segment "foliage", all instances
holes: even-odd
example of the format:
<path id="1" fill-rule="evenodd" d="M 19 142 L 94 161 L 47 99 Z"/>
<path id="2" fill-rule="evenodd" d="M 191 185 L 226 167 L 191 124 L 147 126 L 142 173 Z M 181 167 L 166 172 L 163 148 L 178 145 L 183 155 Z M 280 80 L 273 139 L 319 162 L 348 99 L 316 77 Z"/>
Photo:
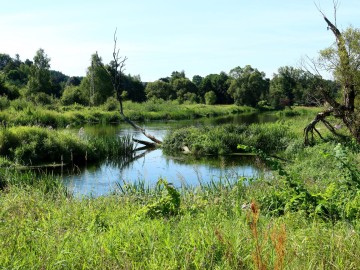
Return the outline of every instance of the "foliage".
<path id="1" fill-rule="evenodd" d="M 115 111 L 119 109 L 119 104 L 118 100 L 114 97 L 109 97 L 106 102 L 105 102 L 103 106 L 106 111 Z"/>
<path id="2" fill-rule="evenodd" d="M 269 91 L 269 80 L 265 78 L 265 73 L 259 71 L 253 68 L 249 64 L 243 68 L 239 67 L 235 68 L 230 71 L 230 76 L 233 78 L 227 92 L 231 95 L 237 105 L 246 105 L 250 106 L 255 107 L 260 100 L 264 99 Z"/>
<path id="3" fill-rule="evenodd" d="M 327 185 L 321 189 L 313 190 L 309 187 L 294 173 L 285 169 L 279 161 L 266 155 L 262 151 L 251 149 L 264 159 L 269 167 L 278 172 L 279 178 L 282 182 L 278 184 L 267 183 L 271 186 L 277 185 L 275 189 L 271 189 L 266 195 L 260 198 L 261 204 L 265 206 L 267 211 L 274 215 L 282 215 L 288 212 L 301 212 L 312 218 L 320 218 L 334 222 L 341 220 L 356 220 L 360 215 L 359 192 L 360 194 L 360 172 L 357 165 L 349 160 L 349 150 L 338 143 L 334 148 L 332 153 L 327 153 L 323 158 L 327 158 L 328 154 L 333 157 L 333 162 L 332 166 L 337 166 L 340 170 L 336 177 L 332 181 L 326 182 L 323 178 L 322 183 Z M 242 149 L 247 149 L 243 146 L 238 146 Z"/>
<path id="4" fill-rule="evenodd" d="M 170 199 L 165 187 L 160 191 L 158 187 L 148 189 L 146 193 L 124 193 L 95 198 L 88 197 L 76 199 L 60 188 L 50 188 L 46 192 L 44 187 L 57 182 L 49 177 L 8 173 L 1 178 L 11 182 L 0 194 L 0 231 L 1 243 L 0 265 L 6 269 L 27 268 L 34 269 L 49 268 L 90 269 L 198 269 L 259 269 L 262 264 L 269 269 L 326 269 L 331 267 L 355 269 L 360 262 L 357 249 L 360 245 L 357 222 L 351 223 L 340 222 L 333 224 L 316 219 L 308 219 L 299 212 L 293 212 L 278 218 L 267 217 L 264 205 L 251 204 L 251 198 L 259 186 L 247 186 L 241 181 L 226 185 L 177 191 L 180 197 L 180 215 L 170 216 L 159 214 L 152 217 L 141 215 L 141 221 L 138 214 L 147 206 L 164 198 Z M 15 184 L 14 180 L 20 180 L 24 184 Z M 263 195 L 268 191 L 263 188 Z"/>
<path id="5" fill-rule="evenodd" d="M 206 154 L 219 155 L 237 152 L 237 146 L 239 142 L 260 149 L 268 153 L 278 152 L 286 149 L 294 137 L 288 126 L 281 123 L 266 123 L 268 124 L 238 125 L 225 125 L 210 127 L 209 126 L 184 128 L 173 131 L 166 137 L 163 143 L 164 149 L 169 152 L 180 151 L 185 145 L 195 154 Z"/>
<path id="6" fill-rule="evenodd" d="M 277 73 L 270 82 L 270 90 L 268 98 L 269 101 L 272 106 L 277 109 L 282 109 L 288 106 L 292 106 L 296 104 L 308 106 L 319 106 L 325 102 L 323 95 L 322 96 L 320 85 L 324 85 L 324 87 L 328 88 L 331 96 L 335 97 L 340 88 L 335 82 L 323 80 L 320 76 L 311 74 L 310 72 L 295 68 L 293 67 L 285 66 L 279 68 Z"/>
<path id="7" fill-rule="evenodd" d="M 96 161 L 103 160 L 107 158 L 116 158 L 120 156 L 128 156 L 132 154 L 133 144 L 130 138 L 126 137 L 121 137 L 112 139 L 106 138 L 97 138 L 85 137 L 79 130 L 80 135 L 64 131 L 58 131 L 51 129 L 35 127 L 13 127 L 0 130 L 0 155 L 17 165 L 26 165 L 49 164 L 53 163 L 60 164 L 82 164 L 88 161 Z"/>
<path id="8" fill-rule="evenodd" d="M 0 96 L 0 111 L 7 109 L 10 105 L 10 101 L 8 99 L 6 95 L 4 96 Z"/>
<path id="9" fill-rule="evenodd" d="M 204 96 L 205 100 L 205 103 L 208 105 L 214 105 L 216 103 L 216 99 L 217 99 L 216 95 L 214 91 L 208 91 L 210 92 L 206 92 Z"/>
<path id="10" fill-rule="evenodd" d="M 126 91 L 127 95 L 127 99 L 136 102 L 143 102 L 146 100 L 145 87 L 141 80 L 140 76 L 123 75 L 122 80 L 123 80 L 122 85 L 123 91 Z"/>
<path id="11" fill-rule="evenodd" d="M 171 83 L 174 92 L 176 93 L 177 99 L 180 102 L 178 103 L 183 103 L 189 99 L 187 98 L 189 95 L 190 94 L 195 94 L 195 98 L 196 96 L 197 88 L 189 79 L 185 78 L 176 78 L 178 79 L 174 79 Z"/>
<path id="12" fill-rule="evenodd" d="M 49 93 L 51 91 L 50 70 L 49 72 L 50 64 L 50 59 L 45 53 L 43 49 L 39 49 L 34 57 L 34 62 L 32 66 L 30 68 L 30 72 L 28 84 L 28 89 L 30 94 L 33 93 L 37 93 L 41 92 L 45 93 Z"/>
<path id="13" fill-rule="evenodd" d="M 159 80 L 158 81 L 152 82 L 147 83 L 145 90 L 146 95 L 147 99 L 152 99 L 157 98 L 155 99 L 171 100 L 175 99 L 176 95 L 170 83 Z"/>
<path id="14" fill-rule="evenodd" d="M 64 105 L 71 105 L 76 103 L 78 104 L 87 105 L 89 102 L 88 96 L 85 95 L 84 91 L 78 86 L 66 86 L 61 97 L 61 103 Z"/>
<path id="15" fill-rule="evenodd" d="M 229 95 L 228 90 L 230 83 L 229 76 L 224 72 L 219 73 L 221 74 L 210 74 L 203 78 L 199 87 L 199 96 L 203 98 L 204 98 L 205 93 L 210 92 L 208 91 L 213 91 L 216 95 L 217 104 L 232 104 L 233 100 L 231 96 Z"/>
<path id="16" fill-rule="evenodd" d="M 87 75 L 81 82 L 79 87 L 81 94 L 82 100 L 88 100 L 88 105 L 93 106 L 97 106 L 103 104 L 109 97 L 115 95 L 114 90 L 110 79 L 106 71 L 101 67 L 102 63 L 102 59 L 95 54 L 91 55 L 91 64 L 87 70 Z"/>
<path id="17" fill-rule="evenodd" d="M 159 179 L 157 183 L 157 188 L 161 189 L 161 197 L 156 200 L 155 202 L 151 202 L 146 205 L 142 208 L 141 208 L 137 214 L 141 217 L 143 215 L 150 217 L 150 218 L 169 217 L 178 215 L 180 211 L 180 204 L 181 200 L 180 197 L 180 193 L 176 190 L 172 184 L 163 179 Z M 162 191 L 162 187 L 164 188 Z"/>

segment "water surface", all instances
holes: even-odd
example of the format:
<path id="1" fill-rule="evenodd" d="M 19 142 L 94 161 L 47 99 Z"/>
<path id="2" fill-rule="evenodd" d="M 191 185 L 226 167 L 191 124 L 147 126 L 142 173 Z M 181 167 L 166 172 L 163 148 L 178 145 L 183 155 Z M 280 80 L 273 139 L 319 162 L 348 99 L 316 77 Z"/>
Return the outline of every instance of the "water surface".
<path id="1" fill-rule="evenodd" d="M 117 189 L 119 184 L 132 183 L 139 181 L 144 181 L 146 185 L 154 186 L 160 177 L 164 178 L 178 187 L 183 185 L 194 186 L 208 183 L 211 181 L 233 181 L 241 177 L 255 177 L 262 173 L 262 168 L 259 168 L 251 157 L 241 156 L 229 157 L 203 157 L 200 159 L 195 159 L 185 155 L 176 155 L 172 156 L 164 155 L 161 149 L 157 149 L 149 152 L 138 152 L 136 157 L 130 163 L 122 160 L 116 161 L 105 161 L 97 165 L 87 166 L 73 170 L 63 177 L 65 185 L 77 195 L 84 195 L 99 196 L 108 194 Z M 264 122 L 275 121 L 277 117 L 267 114 L 248 114 L 217 118 L 210 118 L 193 120 L 171 121 L 157 121 L 147 122 L 145 125 L 147 132 L 162 140 L 169 130 L 189 126 L 212 125 L 220 125 L 226 123 L 240 124 L 245 123 Z M 90 125 L 84 126 L 85 133 L 94 136 L 119 136 L 130 135 L 137 139 L 148 140 L 143 134 L 135 130 L 127 124 L 119 125 Z"/>

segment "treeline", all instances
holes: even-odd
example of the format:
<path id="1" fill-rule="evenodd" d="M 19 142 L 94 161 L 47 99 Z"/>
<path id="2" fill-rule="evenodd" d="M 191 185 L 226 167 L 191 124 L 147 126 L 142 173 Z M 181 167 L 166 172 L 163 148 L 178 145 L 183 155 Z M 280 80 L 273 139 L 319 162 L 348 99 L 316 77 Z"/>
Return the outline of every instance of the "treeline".
<path id="1" fill-rule="evenodd" d="M 324 101 L 320 92 L 320 88 L 329 92 L 335 97 L 339 90 L 339 85 L 332 81 L 326 80 L 309 72 L 289 66 L 280 67 L 270 80 L 264 73 L 248 65 L 244 67 L 235 67 L 227 73 L 223 71 L 219 74 L 210 74 L 204 77 L 196 75 L 191 79 L 187 78 L 184 71 L 174 71 L 170 76 L 161 78 L 153 82 L 142 82 L 140 76 L 122 75 L 122 96 L 124 100 L 130 100 L 136 102 L 141 102 L 151 99 L 176 100 L 180 103 L 230 104 L 245 105 L 255 107 L 271 107 L 277 109 L 281 109 L 287 106 L 300 105 L 312 106 L 321 105 Z M 79 104 L 87 106 L 97 106 L 115 100 L 115 94 L 107 72 L 101 66 L 102 60 L 97 54 L 93 54 L 85 77 L 69 77 L 58 71 L 50 70 L 50 59 L 45 53 L 43 49 L 38 49 L 32 61 L 27 59 L 23 62 L 18 54 L 13 58 L 7 54 L 0 54 L 0 92 L 1 98 L 0 106 L 8 100 L 23 98 L 41 105 L 59 102 L 64 105 Z M 114 73 L 114 63 L 111 62 L 104 67 Z"/>

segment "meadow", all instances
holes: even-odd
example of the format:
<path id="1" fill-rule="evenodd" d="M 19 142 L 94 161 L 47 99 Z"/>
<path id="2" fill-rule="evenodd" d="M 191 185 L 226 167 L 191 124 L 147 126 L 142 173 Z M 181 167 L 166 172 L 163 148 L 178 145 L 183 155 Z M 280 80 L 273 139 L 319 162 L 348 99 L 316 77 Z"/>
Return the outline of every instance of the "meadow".
<path id="1" fill-rule="evenodd" d="M 317 140 L 313 147 L 305 147 L 303 143 L 303 128 L 313 116 L 314 110 L 298 109 L 280 112 L 293 116 L 274 123 L 241 126 L 227 125 L 216 127 L 192 127 L 176 130 L 164 140 L 164 150 L 177 151 L 186 144 L 194 155 L 253 154 L 269 173 L 258 179 L 229 179 L 222 181 L 213 181 L 205 185 L 175 189 L 171 184 L 171 179 L 160 179 L 156 187 L 149 188 L 141 182 L 121 185 L 108 196 L 98 197 L 77 197 L 64 187 L 59 179 L 50 175 L 38 175 L 31 171 L 27 172 L 4 168 L 0 172 L 0 269 L 212 269 L 358 269 L 360 262 L 358 251 L 360 244 L 359 230 L 360 198 L 360 146 L 350 140 L 341 141 L 324 132 L 326 141 Z M 19 131 L 20 126 L 3 130 L 2 141 L 22 140 L 27 131 Z M 52 141 L 51 129 L 28 127 L 33 129 L 31 142 L 41 137 Z M 57 140 L 60 147 L 69 135 L 65 131 Z M 80 140 L 83 149 L 89 146 L 76 135 L 67 141 Z M 103 153 L 110 153 L 111 147 L 103 146 Z M 14 150 L 13 154 L 22 152 Z"/>

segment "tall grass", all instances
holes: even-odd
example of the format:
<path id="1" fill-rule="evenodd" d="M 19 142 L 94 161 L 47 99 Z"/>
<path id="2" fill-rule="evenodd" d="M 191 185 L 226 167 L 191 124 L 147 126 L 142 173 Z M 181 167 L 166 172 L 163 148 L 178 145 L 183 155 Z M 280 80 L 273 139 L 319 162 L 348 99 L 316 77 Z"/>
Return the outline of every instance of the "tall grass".
<path id="1" fill-rule="evenodd" d="M 86 123 L 117 123 L 123 121 L 118 110 L 108 110 L 107 106 L 91 107 L 87 107 L 79 105 L 66 106 L 54 105 L 50 107 L 46 106 L 40 106 L 24 100 L 19 99 L 10 102 L 10 107 L 5 106 L 4 110 L 0 111 L 0 122 L 6 122 L 9 126 L 18 125 L 36 125 L 58 127 L 64 127 L 70 124 L 79 125 Z M 175 102 L 159 101 L 149 101 L 142 103 L 137 103 L 126 101 L 124 104 L 124 112 L 129 119 L 138 121 L 151 120 L 175 120 L 214 116 L 221 116 L 254 111 L 254 109 L 247 107 L 241 107 L 233 105 L 211 106 L 202 104 L 180 105 Z"/>
<path id="2" fill-rule="evenodd" d="M 263 212 L 252 206 L 248 209 L 243 205 L 251 202 L 252 187 L 235 185 L 208 192 L 204 189 L 194 189 L 181 192 L 179 210 L 176 215 L 159 214 L 149 215 L 143 210 L 151 207 L 156 210 L 162 202 L 166 205 L 170 193 L 165 189 L 150 191 L 146 193 L 132 193 L 95 198 L 78 199 L 62 195 L 55 196 L 56 192 L 44 193 L 37 187 L 30 186 L 24 187 L 10 185 L 0 193 L 0 250 L 0 266 L 5 269 L 40 269 L 45 268 L 80 269 L 328 269 L 332 267 L 336 269 L 356 269 L 360 263 L 357 251 L 360 246 L 357 223 L 339 222 L 335 225 L 316 219 L 309 219 L 300 212 L 290 213 L 280 218 L 269 217 Z"/>
<path id="3" fill-rule="evenodd" d="M 285 150 L 295 137 L 288 125 L 279 122 L 277 123 L 270 123 L 246 125 L 228 125 L 184 128 L 172 131 L 164 140 L 164 149 L 169 152 L 179 151 L 185 146 L 187 146 L 193 154 L 205 154 L 218 155 L 234 153 L 239 151 L 237 146 L 240 144 L 251 146 L 269 153 L 282 151 Z"/>
<path id="4" fill-rule="evenodd" d="M 96 161 L 103 160 L 107 158 L 116 158 L 122 156 L 132 156 L 133 144 L 130 136 L 116 137 L 112 138 L 92 137 L 88 137 L 72 133 L 66 130 L 59 131 L 51 129 L 36 127 L 11 127 L 0 129 L 0 155 L 4 157 L 15 164 L 23 165 L 56 164 L 82 164 L 89 161 Z"/>

